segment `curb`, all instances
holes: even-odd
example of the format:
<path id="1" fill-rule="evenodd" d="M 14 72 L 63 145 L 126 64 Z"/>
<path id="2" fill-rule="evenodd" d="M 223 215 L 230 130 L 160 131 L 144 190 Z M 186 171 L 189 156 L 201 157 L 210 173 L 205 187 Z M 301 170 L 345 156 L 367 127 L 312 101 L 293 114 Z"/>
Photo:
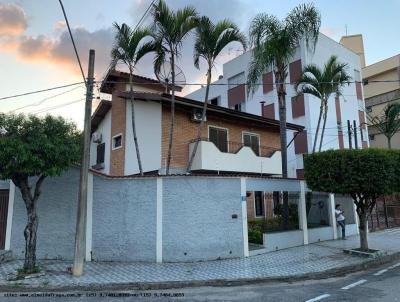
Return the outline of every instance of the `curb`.
<path id="1" fill-rule="evenodd" d="M 149 282 L 135 282 L 108 284 L 90 284 L 70 286 L 59 286 L 55 287 L 49 286 L 27 286 L 22 284 L 4 285 L 0 285 L 0 292 L 24 292 L 41 291 L 45 292 L 92 291 L 103 291 L 110 290 L 114 291 L 139 290 L 155 290 L 172 289 L 207 286 L 218 287 L 225 287 L 245 285 L 261 283 L 269 283 L 284 282 L 289 283 L 299 281 L 327 279 L 337 277 L 342 277 L 351 273 L 359 272 L 363 270 L 375 268 L 387 263 L 400 259 L 400 251 L 392 254 L 380 256 L 362 263 L 349 265 L 342 267 L 330 269 L 325 271 L 281 277 L 267 277 L 253 278 L 231 279 L 215 279 L 209 280 L 187 281 Z"/>

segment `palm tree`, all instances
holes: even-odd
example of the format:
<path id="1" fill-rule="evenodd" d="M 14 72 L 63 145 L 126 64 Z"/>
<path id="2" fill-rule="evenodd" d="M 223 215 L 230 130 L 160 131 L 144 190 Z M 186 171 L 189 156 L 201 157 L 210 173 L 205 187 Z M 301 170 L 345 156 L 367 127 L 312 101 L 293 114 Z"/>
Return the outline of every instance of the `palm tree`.
<path id="1" fill-rule="evenodd" d="M 115 39 L 113 47 L 111 51 L 111 57 L 110 70 L 114 70 L 116 66 L 120 61 L 128 67 L 129 71 L 130 97 L 131 105 L 132 125 L 135 147 L 140 174 L 143 175 L 143 171 L 135 123 L 135 115 L 133 89 L 133 72 L 137 64 L 143 56 L 156 50 L 154 42 L 150 41 L 144 42 L 147 37 L 151 37 L 152 32 L 148 28 L 134 30 L 124 23 L 121 25 L 114 23 L 113 25 L 116 31 Z"/>
<path id="2" fill-rule="evenodd" d="M 369 120 L 371 124 L 375 127 L 387 138 L 388 148 L 391 149 L 391 140 L 394 134 L 400 130 L 400 103 L 393 103 L 386 106 L 383 111 L 384 114 L 380 116 L 373 116 L 369 115 Z"/>
<path id="3" fill-rule="evenodd" d="M 304 67 L 301 77 L 295 85 L 295 88 L 298 94 L 303 93 L 309 94 L 320 99 L 320 111 L 312 151 L 314 154 L 316 147 L 322 117 L 323 119 L 323 123 L 319 149 L 321 152 L 327 118 L 328 106 L 328 100 L 333 93 L 338 98 L 342 93 L 342 89 L 343 85 L 348 84 L 351 79 L 350 75 L 346 71 L 347 64 L 337 62 L 337 56 L 332 55 L 324 66 L 322 70 L 317 66 L 313 64 L 308 65 Z"/>
<path id="4" fill-rule="evenodd" d="M 311 41 L 313 50 L 317 41 L 321 22 L 320 15 L 314 5 L 310 4 L 302 4 L 293 9 L 289 15 L 282 21 L 273 16 L 263 13 L 256 16 L 253 20 L 250 26 L 250 41 L 252 48 L 252 60 L 249 67 L 247 84 L 248 90 L 252 95 L 259 88 L 258 84 L 263 74 L 269 69 L 273 70 L 275 77 L 275 83 L 277 91 L 279 103 L 280 135 L 282 158 L 282 173 L 283 177 L 287 177 L 287 144 L 286 121 L 286 87 L 285 83 L 288 73 L 288 66 L 294 55 L 296 50 L 299 46 L 300 41 L 304 38 L 308 47 Z"/>
<path id="5" fill-rule="evenodd" d="M 288 73 L 288 66 L 294 55 L 296 50 L 299 46 L 301 40 L 304 39 L 307 47 L 314 50 L 318 38 L 321 19 L 318 11 L 313 4 L 303 4 L 294 8 L 284 20 L 280 20 L 273 16 L 263 13 L 256 16 L 253 20 L 250 26 L 250 41 L 252 48 L 252 60 L 251 60 L 248 73 L 247 86 L 248 93 L 254 94 L 259 86 L 258 84 L 263 74 L 270 68 L 274 73 L 279 105 L 280 133 L 282 165 L 282 176 L 287 178 L 287 145 L 286 110 L 286 87 L 285 83 Z M 289 222 L 289 216 L 288 193 L 284 191 L 283 200 L 283 228 L 287 230 Z"/>
<path id="6" fill-rule="evenodd" d="M 175 11 L 170 10 L 164 1 L 160 0 L 152 12 L 154 23 L 153 33 L 157 46 L 157 53 L 154 65 L 155 73 L 159 74 L 162 66 L 169 58 L 171 66 L 172 87 L 171 107 L 168 151 L 166 169 L 166 174 L 169 174 L 172 151 L 173 136 L 175 119 L 175 60 L 180 56 L 183 42 L 190 32 L 190 31 L 196 27 L 198 22 L 196 10 L 193 7 L 187 6 L 182 9 Z"/>
<path id="7" fill-rule="evenodd" d="M 207 83 L 201 121 L 197 133 L 197 138 L 187 166 L 187 171 L 189 173 L 201 138 L 201 132 L 204 126 L 208 101 L 209 90 L 212 76 L 212 69 L 214 66 L 214 62 L 223 49 L 231 42 L 240 42 L 245 50 L 247 44 L 245 35 L 241 33 L 237 26 L 230 21 L 225 19 L 214 25 L 208 17 L 203 16 L 199 21 L 196 31 L 196 38 L 194 48 L 194 66 L 199 69 L 200 58 L 202 58 L 206 61 L 208 69 L 206 74 L 207 78 Z"/>

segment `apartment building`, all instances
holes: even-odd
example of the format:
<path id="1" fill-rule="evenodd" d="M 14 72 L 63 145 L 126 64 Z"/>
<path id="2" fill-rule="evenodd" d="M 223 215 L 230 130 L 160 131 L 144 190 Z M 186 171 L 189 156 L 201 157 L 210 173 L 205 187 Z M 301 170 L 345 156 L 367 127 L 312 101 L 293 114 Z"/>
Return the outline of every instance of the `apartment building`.
<path id="1" fill-rule="evenodd" d="M 293 177 L 303 177 L 303 154 L 311 152 L 318 118 L 320 103 L 318 99 L 307 94 L 298 97 L 293 85 L 298 79 L 304 66 L 314 64 L 322 68 L 331 55 L 336 55 L 339 62 L 348 63 L 348 72 L 355 81 L 343 87 L 343 95 L 339 98 L 331 97 L 328 102 L 328 114 L 325 135 L 323 141 L 322 150 L 345 148 L 368 148 L 368 132 L 365 122 L 365 107 L 363 97 L 363 88 L 361 82 L 361 73 L 362 67 L 359 55 L 353 51 L 320 33 L 314 52 L 307 47 L 305 42 L 301 42 L 289 66 L 289 73 L 286 82 L 291 82 L 287 86 L 286 104 L 287 110 L 287 122 L 302 125 L 305 129 L 300 133 L 288 128 L 288 143 L 293 139 L 288 148 L 288 176 Z M 253 95 L 248 94 L 245 83 L 247 78 L 248 67 L 251 60 L 251 51 L 248 51 L 223 65 L 223 73 L 210 89 L 210 103 L 239 111 L 274 119 L 279 119 L 278 102 L 273 73 L 270 69 L 264 74 L 259 87 Z M 186 96 L 199 101 L 204 101 L 205 87 L 200 88 Z"/>

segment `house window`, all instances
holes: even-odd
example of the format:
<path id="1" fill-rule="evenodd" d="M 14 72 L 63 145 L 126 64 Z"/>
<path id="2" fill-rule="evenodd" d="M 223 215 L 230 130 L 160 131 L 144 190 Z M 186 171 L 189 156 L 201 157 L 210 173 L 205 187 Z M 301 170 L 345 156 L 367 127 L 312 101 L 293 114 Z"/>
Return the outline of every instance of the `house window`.
<path id="1" fill-rule="evenodd" d="M 118 149 L 122 147 L 122 134 L 119 134 L 115 136 L 112 139 L 112 149 L 115 150 L 113 149 Z"/>
<path id="2" fill-rule="evenodd" d="M 97 145 L 97 151 L 96 164 L 100 164 L 104 163 L 105 155 L 105 143 L 102 143 Z"/>
<path id="3" fill-rule="evenodd" d="M 243 103 L 239 103 L 235 105 L 230 109 L 233 109 L 237 111 L 244 112 L 245 112 L 245 102 L 241 102 Z"/>
<path id="4" fill-rule="evenodd" d="M 260 191 L 256 191 L 254 196 L 255 208 L 255 216 L 257 217 L 264 216 L 264 203 L 263 192 Z"/>
<path id="5" fill-rule="evenodd" d="M 247 133 L 243 133 L 243 142 L 244 146 L 247 146 L 251 148 L 258 157 L 260 153 L 260 142 L 259 135 L 255 134 Z"/>
<path id="6" fill-rule="evenodd" d="M 228 133 L 227 129 L 213 127 L 209 127 L 209 141 L 214 143 L 217 148 L 222 152 L 228 152 Z"/>
<path id="7" fill-rule="evenodd" d="M 217 98 L 214 98 L 210 100 L 210 104 L 214 105 L 219 106 L 219 97 L 215 97 Z"/>

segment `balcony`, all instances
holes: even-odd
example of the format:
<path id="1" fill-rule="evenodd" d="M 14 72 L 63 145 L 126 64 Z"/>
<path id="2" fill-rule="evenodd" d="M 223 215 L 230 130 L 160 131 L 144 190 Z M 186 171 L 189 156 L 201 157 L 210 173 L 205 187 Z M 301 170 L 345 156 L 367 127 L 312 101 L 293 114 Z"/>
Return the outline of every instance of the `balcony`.
<path id="1" fill-rule="evenodd" d="M 192 166 L 192 170 L 203 170 L 235 172 L 258 173 L 272 175 L 282 175 L 281 158 L 281 154 L 280 150 L 270 147 L 264 146 L 260 146 L 259 156 L 249 147 L 242 144 L 243 143 L 228 142 L 228 152 L 221 152 L 214 143 L 209 141 L 206 139 L 201 139 Z M 192 153 L 195 142 L 191 142 L 189 146 L 189 154 Z"/>

